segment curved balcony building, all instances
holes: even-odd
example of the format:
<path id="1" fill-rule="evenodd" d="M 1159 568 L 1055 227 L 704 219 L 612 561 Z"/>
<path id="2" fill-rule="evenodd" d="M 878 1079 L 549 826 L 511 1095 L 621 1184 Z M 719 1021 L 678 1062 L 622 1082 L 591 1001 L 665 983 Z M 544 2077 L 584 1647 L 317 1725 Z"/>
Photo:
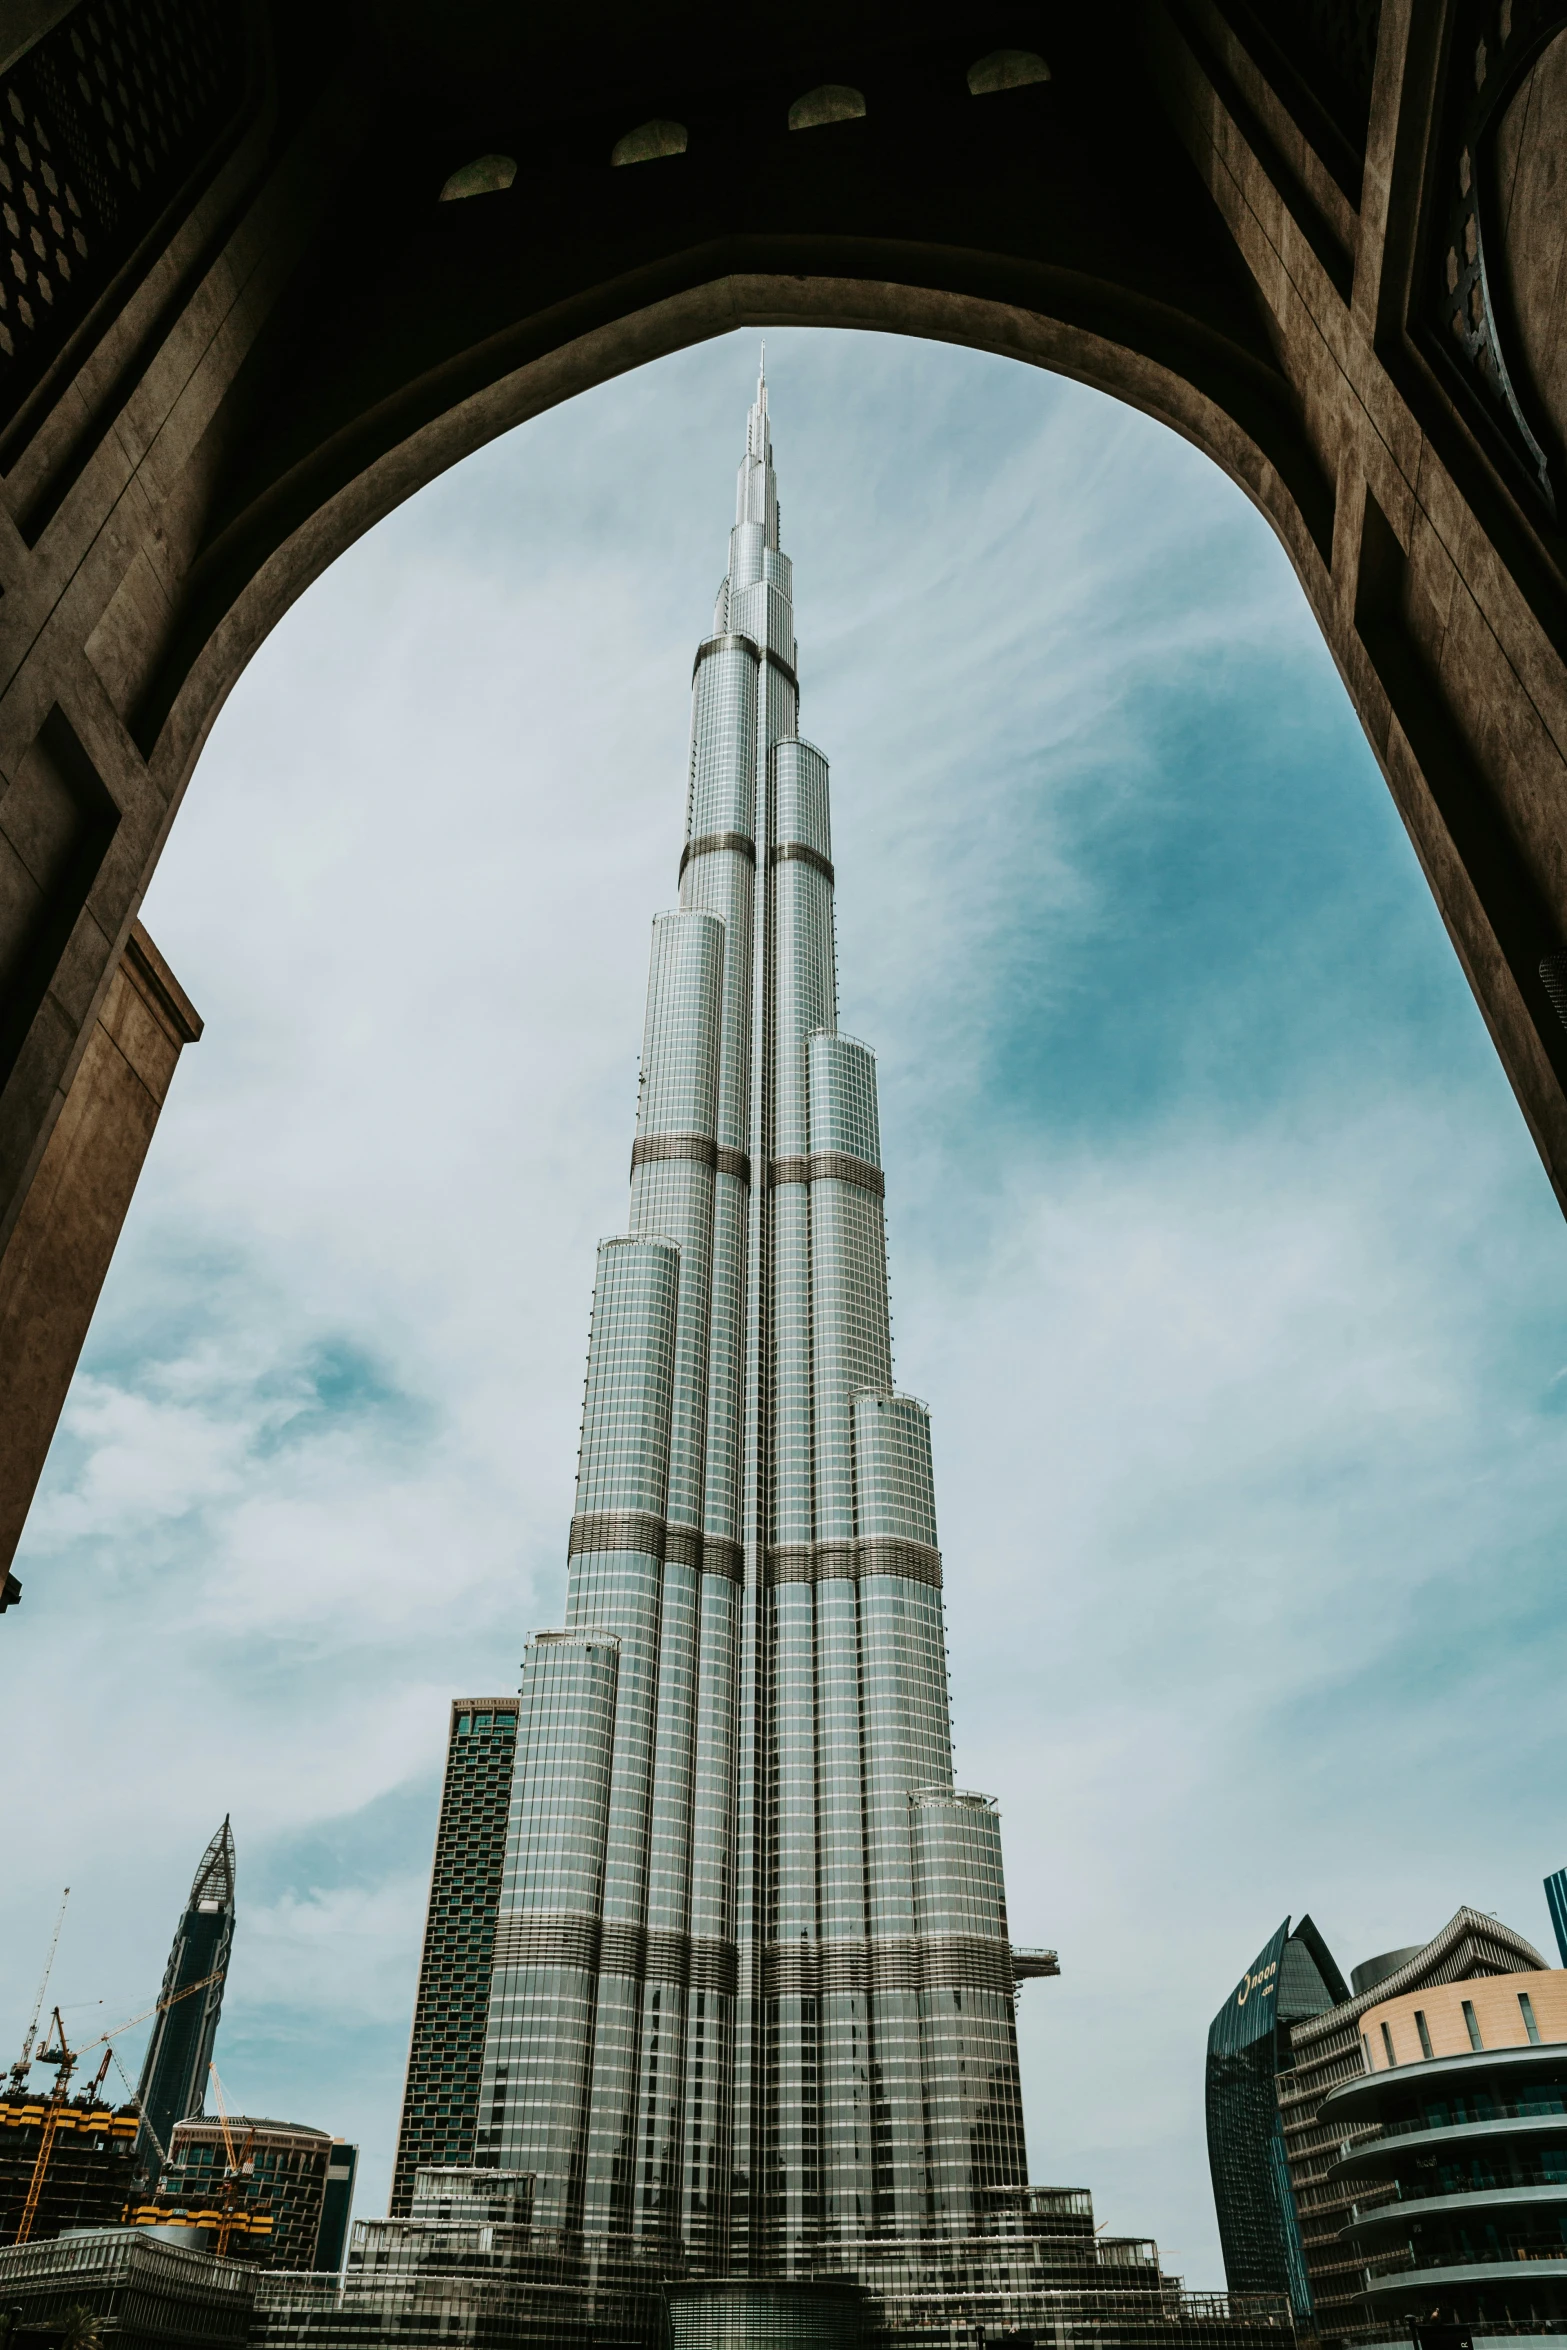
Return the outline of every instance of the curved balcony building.
<path id="1" fill-rule="evenodd" d="M 1369 2333 L 1407 2339 L 1411 2324 L 1450 2323 L 1480 2332 L 1567 2333 L 1567 1969 L 1431 1985 L 1370 2007 L 1359 2018 L 1364 2075 L 1333 2090 L 1319 2109 L 1322 2126 L 1343 2133 L 1343 2148 L 1329 2173 L 1352 2198 L 1344 2238 L 1362 2264 Z"/>

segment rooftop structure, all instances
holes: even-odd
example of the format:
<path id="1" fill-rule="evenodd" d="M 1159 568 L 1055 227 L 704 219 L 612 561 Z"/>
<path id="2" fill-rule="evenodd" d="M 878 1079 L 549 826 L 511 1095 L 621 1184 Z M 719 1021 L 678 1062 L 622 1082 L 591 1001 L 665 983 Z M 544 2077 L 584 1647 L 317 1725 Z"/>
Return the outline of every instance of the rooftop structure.
<path id="1" fill-rule="evenodd" d="M 367 2343 L 398 2344 L 402 2350 L 441 2350 L 452 2343 L 473 2350 L 565 2350 L 569 2344 L 609 2343 L 617 2338 L 602 2325 L 607 2305 L 623 2317 L 628 2299 L 622 2279 L 585 2281 L 581 2265 L 551 2244 L 537 2245 L 532 2234 L 533 2180 L 525 2174 L 466 2166 L 419 2167 L 409 2183 L 406 2214 L 354 2222 L 342 2277 L 268 2271 L 259 2279 L 252 2350 L 352 2350 Z M 634 2328 L 651 2309 L 655 2283 L 649 2276 L 635 2299 Z"/>
<path id="2" fill-rule="evenodd" d="M 130 2226 L 63 2235 L 53 2240 L 0 2250 L 0 2308 L 14 2313 L 15 2340 L 59 2338 L 68 2320 L 81 2311 L 98 2324 L 102 2341 L 116 2350 L 244 2350 L 250 2333 L 255 2271 L 240 2262 L 224 2260 Z"/>

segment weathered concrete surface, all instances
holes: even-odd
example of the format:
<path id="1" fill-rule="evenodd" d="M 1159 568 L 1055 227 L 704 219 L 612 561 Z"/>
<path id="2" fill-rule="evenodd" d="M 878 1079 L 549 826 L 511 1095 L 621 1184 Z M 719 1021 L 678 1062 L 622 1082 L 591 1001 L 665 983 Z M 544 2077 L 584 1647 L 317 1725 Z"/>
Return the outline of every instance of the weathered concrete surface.
<path id="1" fill-rule="evenodd" d="M 113 976 L 63 1106 L 0 1260 L 0 1577 L 9 1569 L 124 1219 L 182 1048 L 201 1036 L 202 1023 L 139 922 Z"/>
<path id="2" fill-rule="evenodd" d="M 1543 975 L 1567 949 L 1567 548 L 1552 499 L 1566 493 L 1550 190 L 1567 182 L 1567 125 L 1552 106 L 1567 0 L 1363 0 L 1322 11 L 1280 0 L 1146 0 L 1118 11 L 976 6 L 969 0 L 799 0 L 787 27 L 699 0 L 673 15 L 606 0 L 559 12 L 488 0 L 380 0 L 376 9 L 252 0 L 248 82 L 135 253 L 0 426 L 0 1053 L 0 1240 L 24 1211 L 206 731 L 248 659 L 295 597 L 355 538 L 419 486 L 507 428 L 628 368 L 737 325 L 848 324 L 948 339 L 1080 378 L 1160 418 L 1215 458 L 1279 533 L 1373 746 L 1546 1165 L 1567 1204 L 1567 1031 Z M 986 52 L 1022 44 L 1048 57 L 1050 80 L 974 98 L 966 68 Z M 791 134 L 792 101 L 828 82 L 864 92 L 865 116 Z M 685 151 L 614 169 L 611 150 L 653 119 L 685 126 Z M 511 185 L 446 203 L 440 190 L 478 156 L 512 159 Z"/>

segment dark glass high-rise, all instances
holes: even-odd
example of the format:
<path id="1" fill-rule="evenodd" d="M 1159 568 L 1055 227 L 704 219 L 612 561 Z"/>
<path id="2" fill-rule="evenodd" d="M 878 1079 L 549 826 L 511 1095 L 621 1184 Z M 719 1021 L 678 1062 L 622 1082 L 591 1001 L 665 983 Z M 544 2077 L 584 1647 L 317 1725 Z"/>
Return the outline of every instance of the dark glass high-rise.
<path id="1" fill-rule="evenodd" d="M 201 2113 L 220 2014 L 235 1923 L 235 1848 L 227 1816 L 205 1850 L 174 1937 L 159 1999 L 164 2003 L 155 2017 L 137 2089 L 137 2109 L 142 2118 L 136 2153 L 150 2184 L 156 2183 L 178 2121 Z"/>

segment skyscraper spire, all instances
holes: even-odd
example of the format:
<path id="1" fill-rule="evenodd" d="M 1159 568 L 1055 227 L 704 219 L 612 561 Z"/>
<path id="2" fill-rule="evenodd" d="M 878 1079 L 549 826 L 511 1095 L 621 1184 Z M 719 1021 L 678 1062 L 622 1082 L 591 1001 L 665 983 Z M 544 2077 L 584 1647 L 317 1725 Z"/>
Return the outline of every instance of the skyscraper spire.
<path id="1" fill-rule="evenodd" d="M 892 1384 L 875 1058 L 838 1028 L 828 761 L 799 731 L 791 562 L 781 550 L 763 356 L 738 479 L 728 567 L 694 671 L 692 739 L 677 907 L 655 917 L 627 1231 L 599 1246 L 564 1631 L 537 1634 L 525 1657 L 514 1791 L 480 2099 L 479 2159 L 535 2174 L 535 2220 L 574 2239 L 616 2238 L 706 2271 L 791 2275 L 873 2238 L 965 2228 L 1026 2178 L 998 1819 L 990 1800 L 954 1789 L 928 1414 Z"/>

